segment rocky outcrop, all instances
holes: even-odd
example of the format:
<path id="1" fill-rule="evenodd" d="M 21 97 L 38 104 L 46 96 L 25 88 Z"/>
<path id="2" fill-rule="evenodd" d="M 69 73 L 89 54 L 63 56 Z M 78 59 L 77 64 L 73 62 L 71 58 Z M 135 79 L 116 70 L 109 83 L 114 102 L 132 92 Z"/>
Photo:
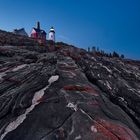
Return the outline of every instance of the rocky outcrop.
<path id="1" fill-rule="evenodd" d="M 11 47 L 0 47 L 0 140 L 136 140 L 140 139 L 140 115 L 139 104 L 140 96 L 139 98 L 140 90 L 140 64 L 137 60 L 137 62 L 113 58 L 101 57 L 93 56 L 84 50 L 76 48 L 72 46 L 64 45 L 62 48 L 59 43 L 59 48 L 56 52 L 46 53 L 42 53 Z"/>
<path id="2" fill-rule="evenodd" d="M 34 40 L 33 39 L 28 37 L 29 36 L 21 35 L 19 34 L 21 33 L 16 33 L 8 32 L 0 30 L 0 46 L 10 45 L 13 46 L 36 46 L 38 43 Z"/>

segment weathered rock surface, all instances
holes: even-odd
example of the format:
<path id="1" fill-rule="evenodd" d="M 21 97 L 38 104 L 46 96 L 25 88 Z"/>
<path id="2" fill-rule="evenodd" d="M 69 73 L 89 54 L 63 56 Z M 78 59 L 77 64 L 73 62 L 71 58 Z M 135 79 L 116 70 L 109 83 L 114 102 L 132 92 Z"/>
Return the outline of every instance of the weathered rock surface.
<path id="1" fill-rule="evenodd" d="M 33 46 L 37 44 L 37 42 L 31 38 L 30 38 L 27 36 L 20 35 L 10 32 L 8 32 L 0 30 L 0 46 L 3 45 L 1 46 L 5 45 L 9 45 L 22 46 L 24 45 L 29 46 Z"/>
<path id="2" fill-rule="evenodd" d="M 83 50 L 69 46 L 64 46 L 55 52 L 49 53 L 43 53 L 35 52 L 24 49 L 20 49 L 12 47 L 0 47 L 0 140 L 139 140 L 140 138 L 140 62 L 123 60 L 116 58 L 112 58 L 92 56 L 92 55 Z"/>

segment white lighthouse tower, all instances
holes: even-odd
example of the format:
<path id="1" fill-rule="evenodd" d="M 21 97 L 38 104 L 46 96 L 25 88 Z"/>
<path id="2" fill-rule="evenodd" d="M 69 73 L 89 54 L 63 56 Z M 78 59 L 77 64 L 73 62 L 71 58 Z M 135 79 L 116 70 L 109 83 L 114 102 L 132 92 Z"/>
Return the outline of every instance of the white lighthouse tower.
<path id="1" fill-rule="evenodd" d="M 55 31 L 53 27 L 51 27 L 49 34 L 49 40 L 51 40 L 55 42 Z"/>

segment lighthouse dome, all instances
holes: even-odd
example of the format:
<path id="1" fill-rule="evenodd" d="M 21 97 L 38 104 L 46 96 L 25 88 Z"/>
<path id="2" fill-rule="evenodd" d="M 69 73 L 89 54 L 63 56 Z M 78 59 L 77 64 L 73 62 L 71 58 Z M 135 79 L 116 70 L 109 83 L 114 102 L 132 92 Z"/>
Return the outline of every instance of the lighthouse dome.
<path id="1" fill-rule="evenodd" d="M 54 32 L 55 34 L 55 31 L 53 27 L 51 27 L 50 30 L 50 32 Z"/>

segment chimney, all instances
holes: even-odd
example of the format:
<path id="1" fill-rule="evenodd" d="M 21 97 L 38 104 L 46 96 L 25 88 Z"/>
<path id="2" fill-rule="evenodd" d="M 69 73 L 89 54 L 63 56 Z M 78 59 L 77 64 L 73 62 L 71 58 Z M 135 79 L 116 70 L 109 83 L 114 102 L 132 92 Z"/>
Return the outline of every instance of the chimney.
<path id="1" fill-rule="evenodd" d="M 36 27 L 38 29 L 40 29 L 40 22 L 38 20 Z"/>

